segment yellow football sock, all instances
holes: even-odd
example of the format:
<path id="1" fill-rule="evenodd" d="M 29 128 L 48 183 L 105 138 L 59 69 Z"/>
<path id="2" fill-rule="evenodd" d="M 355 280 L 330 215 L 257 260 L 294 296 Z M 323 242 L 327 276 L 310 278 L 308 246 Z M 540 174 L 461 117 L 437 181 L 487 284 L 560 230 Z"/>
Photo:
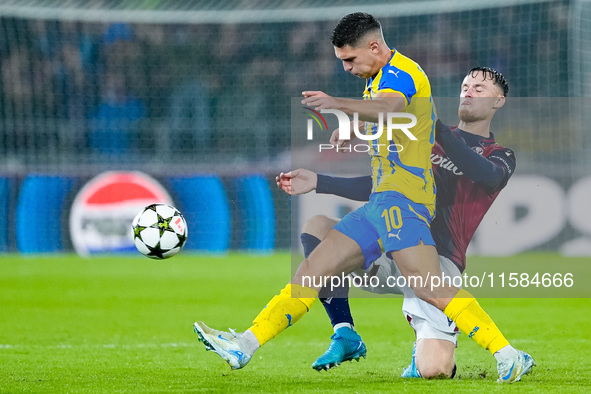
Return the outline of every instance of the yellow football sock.
<path id="1" fill-rule="evenodd" d="M 253 325 L 249 330 L 255 335 L 261 346 L 292 325 L 307 313 L 318 296 L 318 292 L 311 288 L 295 284 L 288 284 L 283 290 L 270 301 L 254 320 Z"/>
<path id="2" fill-rule="evenodd" d="M 486 312 L 482 308 L 474 297 L 470 293 L 465 290 L 461 289 L 450 302 L 443 311 L 449 318 L 455 322 L 457 327 L 475 341 L 482 347 L 490 351 L 494 355 L 498 350 L 510 344 Z"/>

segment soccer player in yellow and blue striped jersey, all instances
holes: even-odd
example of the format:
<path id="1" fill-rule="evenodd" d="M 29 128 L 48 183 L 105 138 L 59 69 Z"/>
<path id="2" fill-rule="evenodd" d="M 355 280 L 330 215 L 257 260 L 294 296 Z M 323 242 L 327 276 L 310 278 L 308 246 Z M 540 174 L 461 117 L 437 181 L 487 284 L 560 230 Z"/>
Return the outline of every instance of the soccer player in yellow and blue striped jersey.
<path id="1" fill-rule="evenodd" d="M 499 362 L 508 372 L 505 381 L 518 379 L 519 361 L 514 359 L 515 351 L 471 294 L 445 283 L 434 285 L 428 278 L 441 278 L 439 259 L 429 227 L 435 212 L 435 190 L 430 158 L 434 142 L 435 114 L 428 78 L 417 64 L 386 45 L 379 22 L 373 16 L 363 13 L 353 13 L 342 18 L 333 31 L 332 40 L 336 57 L 342 61 L 345 71 L 367 80 L 364 96 L 367 100 L 360 100 L 332 97 L 321 91 L 304 91 L 302 103 L 318 110 L 327 109 L 338 110 L 360 120 L 356 126 L 370 136 L 380 133 L 380 119 L 383 125 L 379 138 L 370 143 L 373 188 L 369 203 L 345 216 L 300 265 L 293 279 L 277 296 L 273 297 L 253 322 L 252 326 L 243 333 L 225 332 L 212 329 L 201 322 L 195 322 L 195 330 L 208 349 L 216 352 L 234 369 L 242 368 L 248 363 L 256 350 L 305 315 L 313 304 L 323 286 L 323 278 L 347 274 L 358 268 L 366 268 L 381 255 L 379 240 L 390 258 L 395 260 L 403 276 L 416 278 L 413 289 L 417 296 L 439 308 L 479 345 L 495 354 L 500 351 L 504 354 Z M 409 124 L 407 130 L 386 130 L 389 123 L 401 124 L 405 114 L 412 115 L 416 123 Z M 339 140 L 339 130 L 335 130 L 330 141 L 337 147 L 344 147 L 348 142 Z"/>
<path id="2" fill-rule="evenodd" d="M 392 191 L 399 191 L 415 202 L 429 205 L 433 203 L 434 195 L 434 185 L 430 165 L 428 150 L 432 148 L 435 136 L 435 109 L 432 104 L 430 84 L 424 72 L 417 63 L 400 53 L 396 49 L 392 49 L 390 58 L 386 65 L 381 68 L 376 75 L 367 78 L 365 90 L 363 94 L 364 99 L 378 99 L 387 93 L 401 95 L 404 100 L 404 111 L 413 114 L 417 117 L 417 125 L 412 128 L 412 133 L 418 141 L 411 140 L 408 135 L 399 131 L 391 134 L 392 139 L 388 139 L 387 133 L 382 132 L 379 138 L 370 142 L 370 149 L 373 184 L 373 192 Z M 378 132 L 377 123 L 365 122 L 365 133 L 372 136 Z M 385 147 L 397 147 L 389 150 Z"/>

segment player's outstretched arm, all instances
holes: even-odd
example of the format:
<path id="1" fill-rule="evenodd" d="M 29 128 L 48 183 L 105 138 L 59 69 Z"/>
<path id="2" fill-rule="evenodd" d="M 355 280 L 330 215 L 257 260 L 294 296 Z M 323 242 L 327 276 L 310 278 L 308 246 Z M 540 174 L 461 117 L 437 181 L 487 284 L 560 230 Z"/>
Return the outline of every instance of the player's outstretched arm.
<path id="1" fill-rule="evenodd" d="M 496 191 L 501 189 L 506 185 L 508 180 L 515 170 L 515 157 L 512 151 L 506 148 L 493 153 L 486 157 L 482 156 L 471 149 L 463 139 L 453 134 L 448 127 L 438 120 L 436 124 L 436 139 L 441 145 L 445 152 L 458 168 L 471 180 L 475 183 L 481 183 L 492 191 Z"/>
<path id="2" fill-rule="evenodd" d="M 404 111 L 405 105 L 405 98 L 400 92 L 380 92 L 374 96 L 372 100 L 362 100 L 347 98 L 341 98 L 333 97 L 321 91 L 305 91 L 301 93 L 304 97 L 301 102 L 302 104 L 313 108 L 317 110 L 328 109 L 339 110 L 352 117 L 356 112 L 360 121 L 378 122 L 380 113 L 385 114 L 389 112 L 400 112 Z"/>
<path id="3" fill-rule="evenodd" d="M 371 176 L 366 176 L 350 178 L 338 177 L 334 177 L 321 174 L 317 174 L 317 180 L 316 193 L 321 194 L 332 194 L 356 201 L 368 201 L 372 188 L 372 180 Z"/>
<path id="4" fill-rule="evenodd" d="M 292 196 L 305 194 L 313 190 L 320 194 L 332 194 L 356 201 L 367 201 L 371 193 L 372 185 L 372 181 L 371 176 L 353 177 L 355 178 L 334 177 L 316 173 L 305 169 L 298 169 L 285 173 L 281 173 L 276 178 L 276 183 L 279 189 Z"/>

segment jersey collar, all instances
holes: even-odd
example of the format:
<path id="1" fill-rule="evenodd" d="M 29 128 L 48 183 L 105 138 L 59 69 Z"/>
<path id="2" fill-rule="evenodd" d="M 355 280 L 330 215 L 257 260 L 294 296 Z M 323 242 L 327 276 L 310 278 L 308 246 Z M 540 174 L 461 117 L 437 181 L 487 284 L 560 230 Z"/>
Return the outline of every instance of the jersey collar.
<path id="1" fill-rule="evenodd" d="M 377 75 L 379 75 L 383 68 L 384 67 L 390 64 L 397 51 L 395 50 L 397 49 L 393 48 L 391 50 L 392 54 L 387 63 L 374 75 L 367 79 L 366 87 L 370 87 L 373 82 L 373 81 Z"/>

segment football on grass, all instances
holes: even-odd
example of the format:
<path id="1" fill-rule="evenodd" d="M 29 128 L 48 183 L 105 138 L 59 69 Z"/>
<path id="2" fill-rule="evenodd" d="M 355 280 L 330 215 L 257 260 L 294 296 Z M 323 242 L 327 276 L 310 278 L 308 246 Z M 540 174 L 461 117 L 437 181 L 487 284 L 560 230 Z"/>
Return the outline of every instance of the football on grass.
<path id="1" fill-rule="evenodd" d="M 166 204 L 152 204 L 143 209 L 134 219 L 132 223 L 134 242 L 138 250 L 143 254 L 154 259 L 165 259 L 173 256 L 179 252 L 183 247 L 186 241 L 188 232 L 186 221 L 180 212 L 175 208 Z"/>

